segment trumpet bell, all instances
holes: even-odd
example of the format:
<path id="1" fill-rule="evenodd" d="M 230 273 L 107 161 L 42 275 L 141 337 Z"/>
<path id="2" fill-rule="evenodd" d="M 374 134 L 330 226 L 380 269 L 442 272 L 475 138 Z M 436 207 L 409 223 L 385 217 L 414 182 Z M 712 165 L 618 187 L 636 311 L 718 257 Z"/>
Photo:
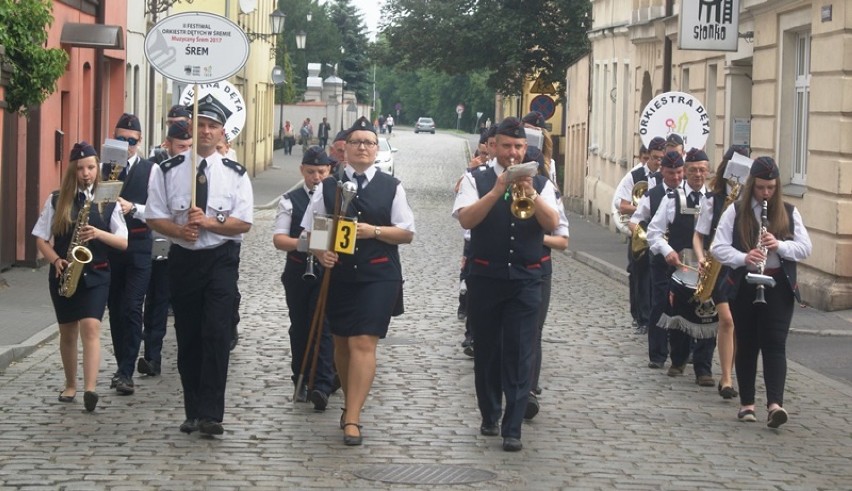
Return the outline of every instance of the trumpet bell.
<path id="1" fill-rule="evenodd" d="M 535 205 L 532 199 L 525 197 L 514 199 L 511 205 L 511 211 L 514 216 L 519 219 L 524 220 L 531 218 L 535 212 Z"/>

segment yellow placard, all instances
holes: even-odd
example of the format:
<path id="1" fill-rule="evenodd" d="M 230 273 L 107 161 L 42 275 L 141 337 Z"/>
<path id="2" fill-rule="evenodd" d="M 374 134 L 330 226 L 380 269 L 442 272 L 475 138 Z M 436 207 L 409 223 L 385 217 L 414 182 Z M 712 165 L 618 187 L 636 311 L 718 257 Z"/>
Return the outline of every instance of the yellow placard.
<path id="1" fill-rule="evenodd" d="M 335 252 L 343 254 L 354 254 L 357 230 L 357 222 L 346 218 L 342 218 L 338 220 L 334 246 L 333 248 Z"/>

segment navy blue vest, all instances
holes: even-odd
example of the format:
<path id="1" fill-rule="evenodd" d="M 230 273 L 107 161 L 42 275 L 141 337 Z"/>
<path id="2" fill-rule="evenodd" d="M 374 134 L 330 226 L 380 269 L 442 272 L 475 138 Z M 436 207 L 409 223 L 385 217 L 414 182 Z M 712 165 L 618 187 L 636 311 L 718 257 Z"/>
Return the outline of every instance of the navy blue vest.
<path id="1" fill-rule="evenodd" d="M 82 280 L 87 287 L 92 287 L 103 284 L 108 283 L 110 279 L 110 271 L 108 259 L 108 253 L 115 250 L 98 240 L 92 240 L 85 245 L 92 253 L 92 261 L 84 266 Z M 74 220 L 68 233 L 54 236 L 53 248 L 59 257 L 66 259 L 69 247 L 72 239 L 80 209 L 80 205 L 75 201 L 72 206 L 71 215 Z M 103 207 L 102 213 L 96 203 L 91 206 L 89 217 L 89 225 L 110 233 L 109 221 L 115 207 L 116 203 L 109 203 Z M 52 195 L 52 205 L 55 211 L 59 194 L 57 190 Z"/>
<path id="2" fill-rule="evenodd" d="M 662 198 L 666 196 L 666 188 L 661 179 L 661 181 L 657 185 L 646 193 L 649 199 L 650 209 L 650 214 L 647 220 L 643 220 L 640 224 L 643 228 L 647 230 L 648 225 L 656 213 L 662 200 Z"/>
<path id="3" fill-rule="evenodd" d="M 645 167 L 643 166 L 631 171 L 633 177 L 634 187 L 637 182 L 648 181 L 648 177 L 645 172 Z"/>
<path id="4" fill-rule="evenodd" d="M 779 257 L 781 266 L 790 287 L 797 301 L 801 303 L 801 299 L 797 281 L 797 262 L 793 261 L 785 260 Z M 743 252 L 748 252 L 743 244 L 738 232 L 741 217 L 738 213 L 733 225 L 732 244 L 734 248 Z M 776 239 L 780 240 L 785 240 L 794 236 L 795 230 L 795 223 L 793 217 L 794 206 L 784 202 L 785 210 L 787 212 L 790 231 L 789 237 Z M 735 285 L 738 285 L 744 278 L 747 272 L 746 266 L 734 270 L 734 277 Z"/>
<path id="5" fill-rule="evenodd" d="M 355 254 L 339 254 L 339 262 L 334 268 L 333 280 L 349 282 L 402 281 L 401 265 L 397 246 L 373 239 L 356 240 Z M 344 214 L 349 217 L 357 217 L 358 221 L 377 226 L 393 226 L 391 219 L 392 205 L 399 182 L 395 177 L 377 171 L 366 187 L 357 194 Z M 323 180 L 323 198 L 326 209 L 330 214 L 334 209 L 335 197 L 337 191 L 337 180 L 334 176 Z M 344 173 L 343 182 L 350 181 Z"/>
<path id="6" fill-rule="evenodd" d="M 669 239 L 668 240 L 669 246 L 673 248 L 676 252 L 680 252 L 681 250 L 693 247 L 692 242 L 696 219 L 696 215 L 682 214 L 679 197 L 683 190 L 679 189 L 676 192 L 668 197 L 675 200 L 675 216 L 673 222 L 669 225 L 668 230 Z M 705 250 L 709 248 L 709 241 L 706 236 L 704 239 L 704 246 Z"/>
<path id="7" fill-rule="evenodd" d="M 501 279 L 533 279 L 543 276 L 542 264 L 544 232 L 535 217 L 525 220 L 515 218 L 510 209 L 512 200 L 510 195 L 508 199 L 500 198 L 491 209 L 481 223 L 471 230 L 471 265 L 470 274 Z M 494 187 L 497 177 L 493 168 L 477 170 L 472 173 L 480 199 Z M 533 179 L 534 189 L 540 193 L 547 182 L 547 178 L 537 174 Z"/>
<path id="8" fill-rule="evenodd" d="M 292 238 L 298 238 L 301 234 L 303 230 L 301 223 L 310 200 L 308 193 L 302 188 L 288 193 L 284 194 L 284 198 L 289 199 L 293 207 L 289 235 Z M 307 257 L 307 253 L 296 251 L 287 252 L 287 258 L 285 266 L 285 271 L 297 274 L 303 274 L 306 268 Z M 320 264 L 315 260 L 314 269 L 316 275 L 319 276 Z"/>
<path id="9" fill-rule="evenodd" d="M 727 198 L 727 193 L 713 193 L 708 196 L 713 197 L 713 215 L 711 221 L 710 231 L 707 237 L 712 241 L 715 236 L 715 234 L 719 221 L 724 210 L 724 204 Z"/>
<path id="10" fill-rule="evenodd" d="M 120 196 L 126 200 L 135 203 L 146 203 L 148 196 L 148 184 L 150 173 L 154 163 L 145 159 L 140 159 L 130 170 L 125 177 Z M 128 245 L 127 252 L 138 252 L 150 254 L 152 245 L 152 234 L 145 222 L 128 214 L 125 218 L 128 230 Z"/>

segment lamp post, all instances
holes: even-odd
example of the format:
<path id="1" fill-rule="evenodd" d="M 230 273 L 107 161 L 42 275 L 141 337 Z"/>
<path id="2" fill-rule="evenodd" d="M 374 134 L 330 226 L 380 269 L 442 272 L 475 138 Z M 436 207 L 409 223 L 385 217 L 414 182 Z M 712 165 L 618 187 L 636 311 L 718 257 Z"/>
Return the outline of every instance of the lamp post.
<path id="1" fill-rule="evenodd" d="M 344 109 L 345 111 L 344 104 L 344 90 L 346 83 L 337 73 L 337 65 L 335 65 L 335 76 L 339 78 L 341 83 L 341 96 L 340 100 L 341 110 L 341 126 L 340 130 L 343 131 L 344 129 Z M 342 64 L 345 51 L 344 47 L 341 46 L 340 50 L 341 54 L 341 58 L 340 63 Z"/>

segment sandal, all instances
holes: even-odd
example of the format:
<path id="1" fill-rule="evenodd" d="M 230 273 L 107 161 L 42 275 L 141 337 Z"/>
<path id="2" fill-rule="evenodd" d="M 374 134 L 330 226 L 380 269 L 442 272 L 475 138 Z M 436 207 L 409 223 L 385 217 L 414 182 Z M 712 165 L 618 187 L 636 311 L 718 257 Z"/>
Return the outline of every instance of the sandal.
<path id="1" fill-rule="evenodd" d="M 346 408 L 341 408 L 342 412 L 341 417 L 340 415 L 339 425 L 340 429 L 344 429 L 345 423 Z"/>
<path id="2" fill-rule="evenodd" d="M 731 399 L 738 396 L 738 392 L 731 386 L 722 386 L 720 381 L 717 387 L 720 396 L 725 399 Z"/>
<path id="3" fill-rule="evenodd" d="M 783 407 L 778 407 L 768 412 L 767 425 L 770 428 L 777 428 L 779 427 L 788 421 L 788 414 Z"/>
<path id="4" fill-rule="evenodd" d="M 354 423 L 344 423 L 343 428 L 350 426 L 355 426 L 358 430 L 358 436 L 349 436 L 344 433 L 343 440 L 344 444 L 348 446 L 357 446 L 362 444 L 363 439 L 361 433 L 362 425 Z"/>
<path id="5" fill-rule="evenodd" d="M 757 422 L 756 418 L 755 413 L 753 409 L 741 409 L 737 415 L 738 420 L 742 422 Z"/>

